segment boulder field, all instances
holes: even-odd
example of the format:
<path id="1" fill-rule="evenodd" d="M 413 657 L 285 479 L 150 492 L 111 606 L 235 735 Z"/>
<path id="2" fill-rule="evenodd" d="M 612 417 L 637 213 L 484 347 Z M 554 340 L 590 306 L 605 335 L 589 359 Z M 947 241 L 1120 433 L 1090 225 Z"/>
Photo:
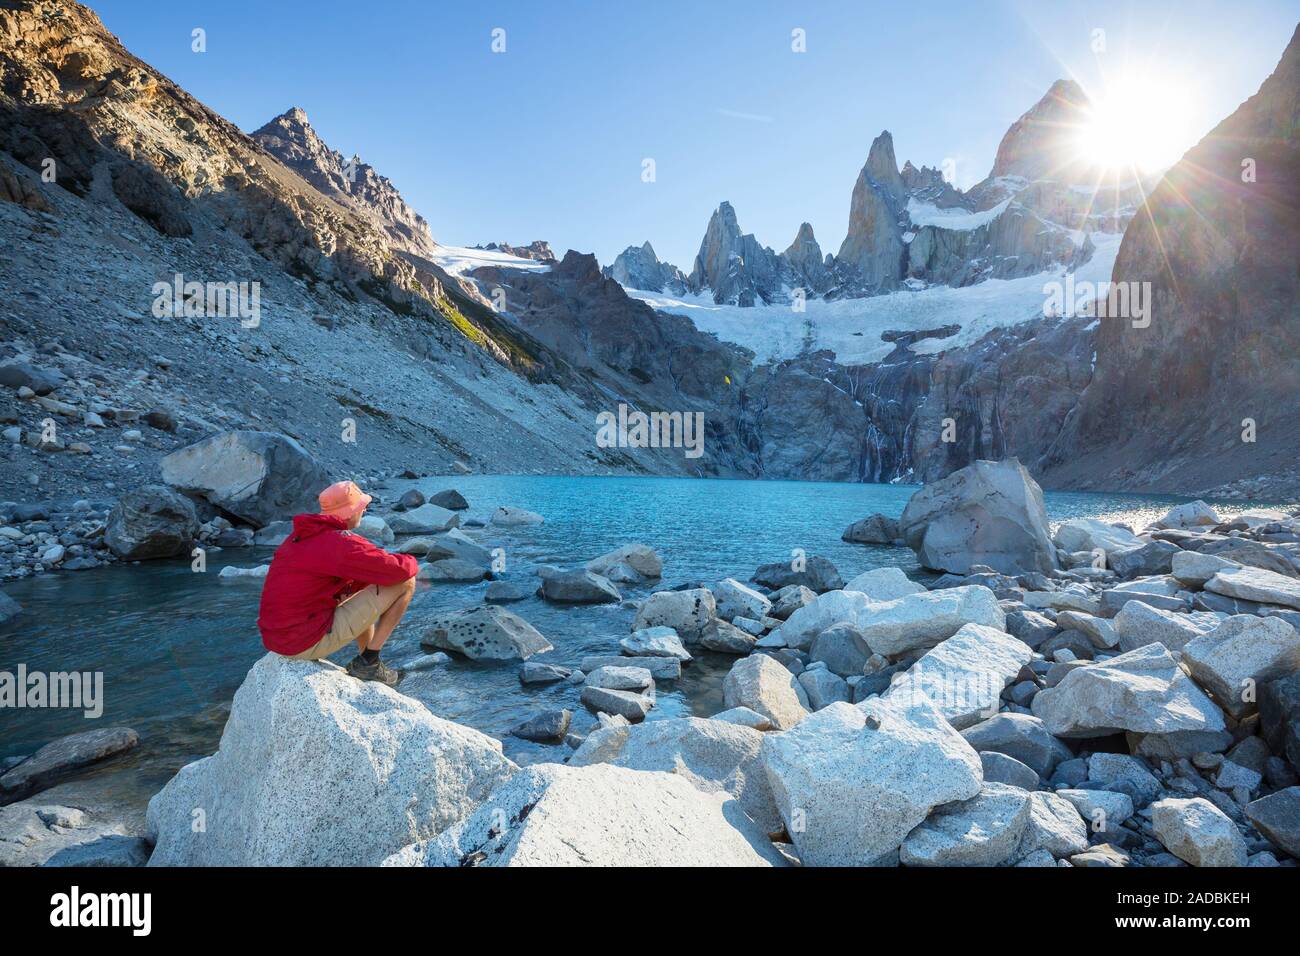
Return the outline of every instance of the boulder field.
<path id="1" fill-rule="evenodd" d="M 844 575 L 825 556 L 677 586 L 651 547 L 628 544 L 577 567 L 539 571 L 539 596 L 584 615 L 618 585 L 629 589 L 630 630 L 574 667 L 551 662 L 552 643 L 522 617 L 492 602 L 434 619 L 421 641 L 431 653 L 410 667 L 438 666 L 450 654 L 517 671 L 524 685 L 552 685 L 558 703 L 520 716 L 510 732 L 551 749 L 524 770 L 505 757 L 498 739 L 441 718 L 397 690 L 353 680 L 335 665 L 264 657 L 237 691 L 217 753 L 185 766 L 151 801 L 140 833 L 92 811 L 78 816 L 42 789 L 136 741 L 125 727 L 112 740 L 60 741 L 0 774 L 0 793 L 20 802 L 0 808 L 0 851 L 19 864 L 80 857 L 166 865 L 524 866 L 529 865 L 932 866 L 1296 866 L 1300 845 L 1300 510 L 1249 512 L 1223 520 L 1204 502 L 1187 502 L 1142 530 L 1084 518 L 1049 526 L 1035 485 L 1012 463 L 978 463 L 977 474 L 919 493 L 899 526 L 946 573 L 917 580 L 889 566 Z M 730 661 L 714 715 L 673 716 L 656 709 L 657 697 L 704 657 Z M 426 501 L 409 502 L 421 528 L 400 532 L 395 547 L 439 562 L 488 567 L 473 530 L 423 528 Z M 381 539 L 390 527 L 381 522 L 363 532 Z"/>

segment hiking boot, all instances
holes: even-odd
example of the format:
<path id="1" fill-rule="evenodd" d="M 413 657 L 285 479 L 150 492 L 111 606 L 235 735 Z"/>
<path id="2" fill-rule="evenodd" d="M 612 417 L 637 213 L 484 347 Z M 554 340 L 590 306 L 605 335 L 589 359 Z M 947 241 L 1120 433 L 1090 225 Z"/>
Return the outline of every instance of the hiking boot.
<path id="1" fill-rule="evenodd" d="M 377 660 L 372 664 L 367 663 L 358 655 L 349 662 L 346 669 L 348 674 L 360 680 L 380 682 L 390 687 L 395 687 L 403 677 L 403 672 L 387 665 L 381 660 Z"/>

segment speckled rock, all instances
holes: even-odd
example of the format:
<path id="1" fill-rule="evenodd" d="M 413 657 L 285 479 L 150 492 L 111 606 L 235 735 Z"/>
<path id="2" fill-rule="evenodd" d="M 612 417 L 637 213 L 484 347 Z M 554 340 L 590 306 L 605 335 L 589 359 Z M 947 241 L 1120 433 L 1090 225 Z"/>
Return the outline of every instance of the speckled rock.
<path id="1" fill-rule="evenodd" d="M 924 822 L 911 831 L 901 846 L 900 861 L 908 866 L 995 866 L 1009 861 L 1016 855 L 1030 817 L 1029 793 L 1022 789 L 1004 784 L 987 782 L 975 797 L 937 807 Z"/>
<path id="2" fill-rule="evenodd" d="M 1245 842 L 1232 820 L 1205 798 L 1188 799 L 1166 799 L 1151 804 L 1152 828 L 1157 838 L 1175 855 L 1194 866 L 1246 866 L 1247 850 Z"/>
<path id="3" fill-rule="evenodd" d="M 517 768 L 503 756 L 500 741 L 433 715 L 421 704 L 379 683 L 355 681 L 332 663 L 295 661 L 269 653 L 255 664 L 235 696 L 218 752 L 184 767 L 149 803 L 146 819 L 148 835 L 156 844 L 150 865 L 249 866 L 375 865 L 407 844 L 434 836 L 465 817 Z"/>
<path id="4" fill-rule="evenodd" d="M 981 624 L 1000 630 L 1005 629 L 1005 615 L 992 591 L 982 586 L 963 586 L 906 595 L 890 601 L 878 602 L 860 592 L 841 590 L 821 595 L 812 603 L 795 611 L 778 631 L 790 648 L 807 649 L 818 634 L 837 623 L 849 623 L 858 629 L 873 652 L 891 656 L 917 648 L 930 647 L 951 636 L 967 623 Z"/>
<path id="5" fill-rule="evenodd" d="M 1212 631 L 1190 641 L 1183 647 L 1183 661 L 1195 681 L 1211 693 L 1218 704 L 1235 718 L 1240 719 L 1256 710 L 1257 686 L 1300 670 L 1300 635 L 1292 625 L 1278 618 L 1238 615 L 1229 618 Z"/>
<path id="6" fill-rule="evenodd" d="M 872 865 L 893 852 L 936 805 L 973 798 L 981 789 L 982 771 L 978 755 L 927 700 L 909 706 L 872 699 L 857 705 L 835 702 L 784 733 L 763 735 L 763 760 L 782 816 L 805 865 Z"/>
<path id="7" fill-rule="evenodd" d="M 385 866 L 780 866 L 786 863 L 757 825 L 724 793 L 704 793 L 678 774 L 632 770 L 603 764 L 582 767 L 542 764 L 520 770 L 469 818 L 432 840 L 407 846 L 384 861 Z"/>
<path id="8" fill-rule="evenodd" d="M 438 619 L 426 630 L 421 642 L 422 647 L 457 651 L 474 660 L 518 660 L 552 649 L 551 643 L 525 620 L 500 606 L 490 605 L 456 612 Z"/>
<path id="9" fill-rule="evenodd" d="M 662 626 L 673 628 L 684 643 L 690 644 L 698 641 L 717 615 L 716 601 L 712 592 L 703 587 L 678 591 L 661 591 L 650 595 L 639 608 L 633 626 L 634 630 Z"/>
<path id="10" fill-rule="evenodd" d="M 317 509 L 317 496 L 330 482 L 324 467 L 295 440 L 283 434 L 261 431 L 235 430 L 212 436 L 168 455 L 160 461 L 162 480 L 179 491 L 203 498 L 226 513 L 238 516 L 256 527 Z"/>
<path id="11" fill-rule="evenodd" d="M 1121 731 L 1161 734 L 1185 730 L 1224 730 L 1223 713 L 1179 667 L 1165 646 L 1154 643 L 1117 656 L 1106 661 L 1072 669 L 1056 687 L 1042 689 L 1032 700 L 1031 709 L 1054 735 L 1064 737 L 1098 737 Z"/>
<path id="12" fill-rule="evenodd" d="M 909 669 L 895 680 L 883 696 L 887 699 L 922 695 L 930 699 L 956 729 L 962 730 L 994 715 L 999 709 L 1002 691 L 1032 658 L 1034 652 L 1022 642 L 1000 630 L 976 624 L 967 624 L 926 653 Z"/>
<path id="13" fill-rule="evenodd" d="M 651 721 L 631 727 L 611 727 L 594 730 L 569 760 L 570 766 L 578 767 L 600 762 L 642 771 L 661 771 L 680 775 L 698 789 L 708 792 L 725 792 L 738 801 L 741 807 L 766 832 L 779 831 L 782 825 L 760 757 L 763 734 L 757 730 L 722 720 L 685 717 Z"/>
<path id="14" fill-rule="evenodd" d="M 762 653 L 740 660 L 732 666 L 723 683 L 725 706 L 729 708 L 745 706 L 769 718 L 776 729 L 784 730 L 793 727 L 808 715 L 807 697 L 793 674 L 773 658 Z"/>

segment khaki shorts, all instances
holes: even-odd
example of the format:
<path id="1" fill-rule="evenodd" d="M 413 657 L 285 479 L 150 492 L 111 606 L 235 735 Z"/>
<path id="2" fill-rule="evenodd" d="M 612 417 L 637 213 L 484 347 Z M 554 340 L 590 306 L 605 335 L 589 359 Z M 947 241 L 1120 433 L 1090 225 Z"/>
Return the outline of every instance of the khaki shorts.
<path id="1" fill-rule="evenodd" d="M 331 627 L 313 646 L 291 657 L 296 660 L 317 660 L 327 657 L 356 640 L 358 636 L 371 627 L 402 593 L 403 585 L 384 587 L 370 585 L 341 602 L 334 611 Z"/>

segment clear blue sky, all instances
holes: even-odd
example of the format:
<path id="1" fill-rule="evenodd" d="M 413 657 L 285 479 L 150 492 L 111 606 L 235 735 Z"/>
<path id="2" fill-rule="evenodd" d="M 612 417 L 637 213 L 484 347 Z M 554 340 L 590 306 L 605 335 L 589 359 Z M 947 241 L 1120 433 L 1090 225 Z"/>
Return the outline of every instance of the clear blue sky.
<path id="1" fill-rule="evenodd" d="M 969 186 L 986 175 L 1003 131 L 1059 77 L 1074 76 L 1089 90 L 1125 68 L 1155 73 L 1189 100 L 1194 113 L 1181 152 L 1255 91 L 1273 69 L 1300 16 L 1298 0 L 1083 2 L 932 0 L 916 4 L 739 0 L 679 2 L 418 2 L 339 0 L 91 0 L 90 4 L 130 50 L 248 132 L 294 104 L 304 108 L 321 137 L 346 155 L 356 152 L 392 181 L 430 222 L 435 239 L 452 244 L 548 239 L 556 249 L 595 252 L 604 264 L 627 245 L 650 239 L 661 256 L 689 271 L 710 213 L 723 198 L 734 203 L 742 227 L 780 252 L 810 220 L 824 251 L 836 251 L 845 232 L 851 188 L 874 136 L 888 128 L 900 159 L 931 165 L 955 159 L 959 186 Z M 207 53 L 190 52 L 192 28 L 207 30 Z M 506 53 L 491 53 L 491 30 L 506 29 Z M 807 53 L 791 52 L 793 28 L 806 30 Z M 641 182 L 642 159 L 656 160 L 657 182 Z M 1106 52 L 1091 51 L 1093 29 L 1105 29 Z"/>

